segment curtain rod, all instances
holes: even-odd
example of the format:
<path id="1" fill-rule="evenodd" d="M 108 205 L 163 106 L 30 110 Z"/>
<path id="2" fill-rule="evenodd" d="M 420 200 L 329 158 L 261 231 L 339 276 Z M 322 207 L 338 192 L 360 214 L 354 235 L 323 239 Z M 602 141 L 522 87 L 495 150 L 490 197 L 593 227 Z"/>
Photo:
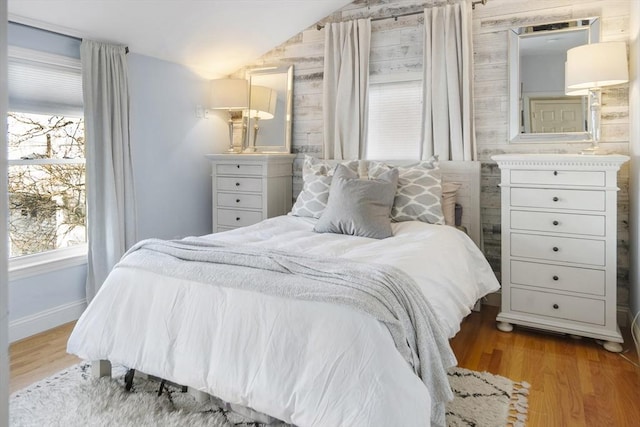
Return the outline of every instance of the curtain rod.
<path id="1" fill-rule="evenodd" d="M 424 13 L 422 9 L 421 11 L 410 12 L 384 17 L 371 18 L 371 22 L 384 20 L 389 19 L 394 19 L 396 22 L 398 18 L 404 17 L 411 16 Z M 477 4 L 485 5 L 488 0 L 476 0 L 471 3 L 473 11 L 476 5 Z M 316 28 L 318 31 L 324 28 L 326 26 L 323 24 L 317 24 Z"/>
<path id="2" fill-rule="evenodd" d="M 46 32 L 52 34 L 61 36 L 81 42 L 82 42 L 83 38 L 66 34 L 62 32 L 49 29 L 45 28 L 41 28 L 33 25 L 20 22 L 14 21 L 9 20 L 8 22 L 12 24 L 31 28 L 35 30 Z M 129 47 L 125 45 L 125 54 L 129 54 Z"/>

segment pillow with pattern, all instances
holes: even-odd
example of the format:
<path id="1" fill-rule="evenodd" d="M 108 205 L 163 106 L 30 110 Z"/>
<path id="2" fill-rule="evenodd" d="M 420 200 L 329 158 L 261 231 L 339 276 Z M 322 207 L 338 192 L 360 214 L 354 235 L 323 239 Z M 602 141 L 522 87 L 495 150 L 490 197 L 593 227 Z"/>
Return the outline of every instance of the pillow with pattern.
<path id="1" fill-rule="evenodd" d="M 445 224 L 441 199 L 442 195 L 441 178 L 441 172 L 438 166 L 438 158 L 434 156 L 429 159 L 410 166 L 398 167 L 399 173 L 398 184 L 391 214 L 392 221 L 398 222 L 415 220 L 435 224 Z M 374 178 L 393 167 L 381 162 L 369 162 L 369 178 Z"/>
<path id="2" fill-rule="evenodd" d="M 326 161 L 305 155 L 303 166 L 303 188 L 298 196 L 290 214 L 295 216 L 319 218 L 326 207 L 329 196 L 329 190 L 334 172 L 335 168 Z M 349 169 L 357 173 L 359 161 L 357 160 L 342 163 Z"/>

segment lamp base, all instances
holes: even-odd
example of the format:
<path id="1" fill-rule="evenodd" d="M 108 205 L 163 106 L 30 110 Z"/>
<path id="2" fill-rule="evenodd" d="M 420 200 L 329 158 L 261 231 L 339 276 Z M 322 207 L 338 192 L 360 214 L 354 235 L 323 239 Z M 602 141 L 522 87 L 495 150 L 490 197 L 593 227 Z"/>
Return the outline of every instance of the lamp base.
<path id="1" fill-rule="evenodd" d="M 593 146 L 584 149 L 579 153 L 582 155 L 604 155 L 609 154 L 609 151 L 599 146 L 595 146 L 591 145 Z"/>

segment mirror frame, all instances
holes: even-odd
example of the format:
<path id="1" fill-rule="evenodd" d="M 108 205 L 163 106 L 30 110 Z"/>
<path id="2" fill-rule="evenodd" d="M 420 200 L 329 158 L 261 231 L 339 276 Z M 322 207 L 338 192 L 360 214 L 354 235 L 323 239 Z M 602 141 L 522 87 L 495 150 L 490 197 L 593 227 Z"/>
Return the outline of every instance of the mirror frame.
<path id="1" fill-rule="evenodd" d="M 520 103 L 520 37 L 527 28 L 567 22 L 590 21 L 588 28 L 588 43 L 597 43 L 600 37 L 600 17 L 593 16 L 586 18 L 540 23 L 519 27 L 510 28 L 508 32 L 508 66 L 509 110 L 508 139 L 509 143 L 544 143 L 567 142 L 588 142 L 592 141 L 590 130 L 579 132 L 553 133 L 520 133 L 521 108 Z M 546 30 L 550 32 L 558 32 L 577 31 L 576 27 L 568 29 Z M 591 114 L 588 106 L 587 117 Z"/>
<path id="2" fill-rule="evenodd" d="M 272 66 L 266 65 L 257 68 L 246 70 L 246 78 L 249 83 L 249 87 L 251 88 L 253 77 L 275 74 L 284 74 L 286 78 L 286 97 L 284 105 L 284 117 L 282 117 L 284 129 L 284 141 L 278 145 L 259 145 L 255 146 L 255 153 L 291 153 L 292 114 L 293 94 L 293 64 Z M 249 147 L 253 134 L 251 126 L 251 121 L 249 118 L 248 123 L 248 131 L 245 136 L 244 146 Z M 249 94 L 251 94 L 251 90 L 249 89 Z"/>

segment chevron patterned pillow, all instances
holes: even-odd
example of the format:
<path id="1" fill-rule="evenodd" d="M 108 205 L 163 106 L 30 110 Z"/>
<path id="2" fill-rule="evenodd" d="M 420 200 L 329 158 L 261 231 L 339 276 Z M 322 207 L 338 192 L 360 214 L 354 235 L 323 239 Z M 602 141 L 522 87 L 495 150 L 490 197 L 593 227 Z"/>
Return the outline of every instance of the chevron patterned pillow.
<path id="1" fill-rule="evenodd" d="M 435 224 L 445 224 L 441 201 L 442 192 L 441 181 L 441 172 L 438 166 L 438 159 L 434 156 L 428 160 L 422 161 L 417 164 L 398 168 L 399 176 L 395 199 L 391 214 L 391 219 L 396 222 L 409 221 L 415 220 Z M 383 163 L 371 161 L 369 165 L 369 177 L 374 178 L 392 167 Z"/>
<path id="2" fill-rule="evenodd" d="M 303 188 L 298 196 L 294 205 L 291 211 L 291 215 L 305 217 L 319 218 L 326 207 L 329 196 L 329 191 L 335 167 L 325 161 L 306 155 L 303 164 Z M 358 172 L 358 160 L 342 163 L 348 168 L 353 171 Z"/>

